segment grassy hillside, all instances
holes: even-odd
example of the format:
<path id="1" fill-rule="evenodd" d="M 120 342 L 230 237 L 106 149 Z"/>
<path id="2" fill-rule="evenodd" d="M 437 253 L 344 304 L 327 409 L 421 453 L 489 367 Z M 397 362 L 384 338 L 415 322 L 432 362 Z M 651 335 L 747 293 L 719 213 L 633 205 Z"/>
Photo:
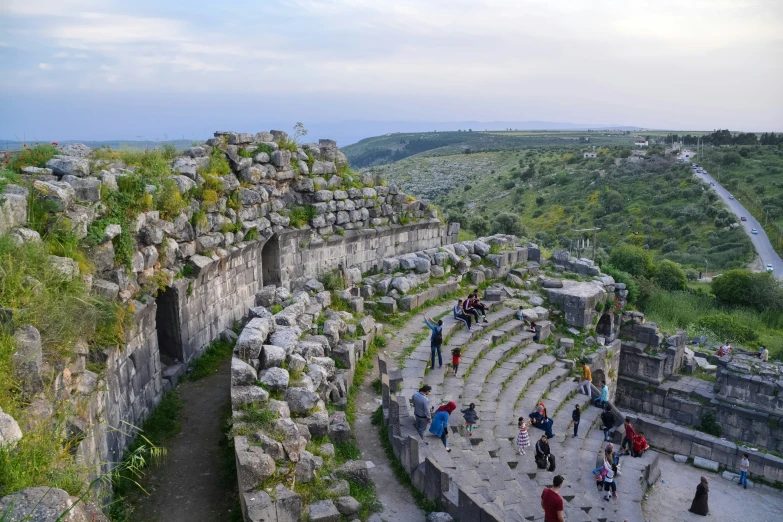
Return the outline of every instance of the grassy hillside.
<path id="1" fill-rule="evenodd" d="M 459 132 L 397 133 L 365 139 L 342 149 L 351 164 L 355 169 L 391 163 L 415 155 L 436 156 L 472 152 L 508 150 L 522 150 L 532 148 L 559 146 L 577 144 L 588 150 L 594 145 L 598 146 L 616 144 L 630 145 L 632 141 L 631 135 L 624 132 L 600 131 L 593 132 L 581 131 L 529 131 L 511 132 L 470 130 Z"/>
<path id="2" fill-rule="evenodd" d="M 773 245 L 779 253 L 783 254 L 783 149 L 778 146 L 759 146 L 734 146 L 716 149 L 706 148 L 703 158 L 697 158 L 696 161 L 705 166 L 713 177 L 730 190 L 764 227 Z"/>
<path id="3" fill-rule="evenodd" d="M 627 144 L 598 149 L 598 158 L 582 158 L 588 144 L 566 146 L 544 146 L 519 150 L 433 156 L 429 151 L 392 164 L 370 169 L 410 192 L 433 200 L 450 218 L 479 233 L 487 229 L 500 231 L 499 214 L 512 213 L 519 217 L 529 236 L 549 248 L 574 246 L 579 234 L 574 230 L 601 226 L 597 235 L 599 260 L 617 244 L 630 243 L 648 248 L 656 259 L 670 259 L 696 270 L 704 270 L 706 261 L 710 271 L 742 266 L 751 261 L 753 250 L 750 241 L 740 228 L 730 228 L 735 220 L 714 194 L 693 177 L 688 166 L 650 151 L 648 159 L 624 159 L 631 153 Z"/>

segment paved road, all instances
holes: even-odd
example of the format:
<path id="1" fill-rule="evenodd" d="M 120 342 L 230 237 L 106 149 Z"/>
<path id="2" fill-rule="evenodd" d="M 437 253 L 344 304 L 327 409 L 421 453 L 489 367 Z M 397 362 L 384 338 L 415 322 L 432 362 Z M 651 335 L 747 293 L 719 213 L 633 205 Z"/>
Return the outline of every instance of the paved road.
<path id="1" fill-rule="evenodd" d="M 708 183 L 715 183 L 713 189 L 723 200 L 731 211 L 739 218 L 743 216 L 748 220 L 740 223 L 748 234 L 762 262 L 763 267 L 766 268 L 767 264 L 772 264 L 773 268 L 773 272 L 778 279 L 783 279 L 783 260 L 774 250 L 764 230 L 758 221 L 744 208 L 740 202 L 735 199 L 729 199 L 730 192 L 716 181 L 707 173 L 698 173 L 694 171 L 695 175 Z M 755 228 L 759 234 L 751 234 L 751 229 Z"/>

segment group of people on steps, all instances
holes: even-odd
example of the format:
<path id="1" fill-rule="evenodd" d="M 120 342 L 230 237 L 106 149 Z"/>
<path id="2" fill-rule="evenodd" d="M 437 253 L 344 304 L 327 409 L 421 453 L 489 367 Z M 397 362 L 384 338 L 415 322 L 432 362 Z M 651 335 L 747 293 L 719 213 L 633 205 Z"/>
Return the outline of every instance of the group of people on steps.
<path id="1" fill-rule="evenodd" d="M 643 432 L 637 432 L 628 417 L 624 421 L 624 435 L 619 452 L 615 451 L 614 444 L 609 441 L 605 448 L 603 464 L 593 471 L 598 489 L 604 492 L 603 498 L 608 501 L 618 497 L 616 480 L 622 475 L 618 468 L 620 456 L 640 457 L 649 447 Z M 548 441 L 556 436 L 553 431 L 553 420 L 548 417 L 544 402 L 539 402 L 527 421 L 523 416 L 518 419 L 517 451 L 519 455 L 526 455 L 525 449 L 532 445 L 528 427 L 540 428 L 544 433 L 535 444 L 535 461 L 538 468 L 554 471 L 556 467 L 555 457 L 551 452 Z M 429 432 L 439 438 L 447 451 L 451 451 L 448 445 L 450 415 L 458 408 L 456 402 L 450 401 L 436 409 L 430 405 L 428 397 L 433 389 L 425 384 L 412 397 L 414 409 L 414 425 L 422 440 L 429 424 Z M 543 490 L 541 504 L 546 522 L 564 522 L 563 499 L 558 493 L 564 482 L 563 476 L 558 475 L 553 478 L 553 486 Z M 479 300 L 477 289 L 464 300 L 459 300 L 453 310 L 454 318 L 464 323 L 470 332 L 474 319 L 478 325 L 480 316 L 486 322 L 486 306 Z M 602 408 L 601 420 L 603 424 L 604 440 L 608 442 L 613 431 L 616 417 L 609 401 L 609 391 L 606 382 L 602 380 L 600 393 L 593 401 L 595 406 Z M 435 369 L 435 355 L 442 368 L 443 321 L 430 319 L 424 314 L 424 321 L 431 331 L 431 369 Z M 707 516 L 709 486 L 706 478 L 702 476 L 689 512 Z M 464 418 L 467 435 L 472 436 L 479 417 L 472 402 L 468 407 L 460 410 Z M 578 391 L 592 397 L 593 376 L 590 367 L 585 363 L 581 378 Z M 748 454 L 741 459 L 739 485 L 747 488 L 747 475 L 749 467 Z M 572 414 L 573 437 L 577 437 L 582 413 L 580 406 L 575 404 Z M 452 374 L 457 375 L 461 354 L 460 348 L 452 349 Z"/>

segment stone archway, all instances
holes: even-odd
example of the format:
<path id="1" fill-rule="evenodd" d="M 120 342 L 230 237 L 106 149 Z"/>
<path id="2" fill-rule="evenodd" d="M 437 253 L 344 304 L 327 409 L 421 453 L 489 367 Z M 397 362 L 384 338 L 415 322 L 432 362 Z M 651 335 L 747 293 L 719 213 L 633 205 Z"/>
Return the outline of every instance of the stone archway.
<path id="1" fill-rule="evenodd" d="M 282 282 L 281 273 L 281 262 L 280 249 L 278 235 L 274 234 L 263 246 L 261 254 L 263 285 L 265 286 L 269 285 L 280 286 Z"/>
<path id="2" fill-rule="evenodd" d="M 614 320 L 613 315 L 609 313 L 604 313 L 600 318 L 596 327 L 596 333 L 604 337 L 608 340 L 612 339 L 614 330 L 613 326 Z"/>

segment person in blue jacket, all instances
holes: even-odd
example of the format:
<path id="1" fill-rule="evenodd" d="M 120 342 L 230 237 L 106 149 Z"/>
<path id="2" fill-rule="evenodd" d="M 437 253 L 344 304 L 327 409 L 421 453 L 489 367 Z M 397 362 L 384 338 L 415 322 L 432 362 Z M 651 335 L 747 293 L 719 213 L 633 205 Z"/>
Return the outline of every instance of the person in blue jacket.
<path id="1" fill-rule="evenodd" d="M 456 403 L 451 401 L 437 409 L 430 426 L 429 432 L 439 437 L 447 451 L 451 451 L 447 444 L 449 419 L 450 415 L 457 407 Z"/>
<path id="2" fill-rule="evenodd" d="M 431 369 L 434 370 L 435 364 L 435 356 L 437 351 L 439 367 L 442 367 L 442 359 L 441 348 L 443 341 L 442 330 L 443 320 L 438 320 L 436 325 L 435 320 L 430 321 L 426 316 L 426 314 L 422 314 L 424 315 L 425 324 L 432 330 L 431 339 Z"/>

